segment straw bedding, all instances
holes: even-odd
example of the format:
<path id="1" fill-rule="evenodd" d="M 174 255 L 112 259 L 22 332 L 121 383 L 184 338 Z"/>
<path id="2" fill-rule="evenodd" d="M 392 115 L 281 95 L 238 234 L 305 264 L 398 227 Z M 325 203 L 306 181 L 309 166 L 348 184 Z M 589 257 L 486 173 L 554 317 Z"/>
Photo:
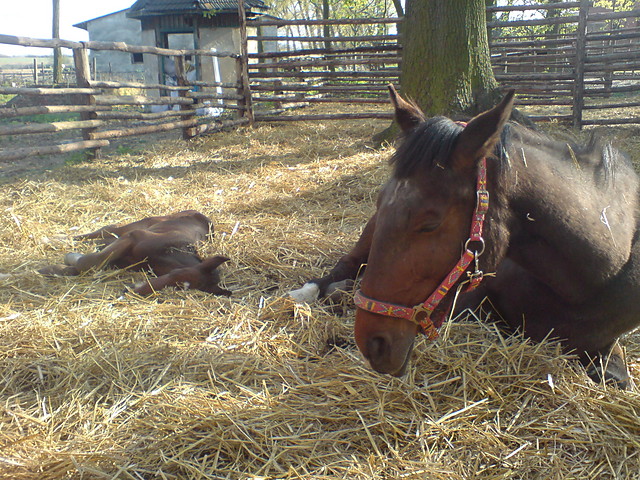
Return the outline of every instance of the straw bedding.
<path id="1" fill-rule="evenodd" d="M 378 121 L 337 122 L 268 126 L 214 135 L 185 144 L 181 141 L 156 142 L 145 149 L 9 181 L 0 192 L 0 478 L 15 479 L 371 479 L 640 479 L 640 395 L 593 384 L 552 341 L 535 345 L 521 338 L 509 338 L 472 316 L 447 325 L 440 340 L 431 344 L 419 338 L 410 373 L 400 380 L 378 375 L 364 367 L 352 340 L 353 308 L 348 298 L 333 304 L 295 305 L 283 295 L 310 277 L 323 274 L 352 245 L 373 208 L 376 190 L 388 173 L 386 162 L 392 148 L 372 149 L 367 140 L 386 123 Z M 148 299 L 125 293 L 125 286 L 141 279 L 144 274 L 124 271 L 102 271 L 74 278 L 43 278 L 34 269 L 59 261 L 68 250 L 91 251 L 91 243 L 75 244 L 69 237 L 107 225 L 190 208 L 199 210 L 214 219 L 217 234 L 200 249 L 203 254 L 224 254 L 233 259 L 221 269 L 224 285 L 235 292 L 229 300 L 194 291 L 167 289 Z M 624 340 L 635 377 L 639 374 L 640 341 L 633 333 Z"/>

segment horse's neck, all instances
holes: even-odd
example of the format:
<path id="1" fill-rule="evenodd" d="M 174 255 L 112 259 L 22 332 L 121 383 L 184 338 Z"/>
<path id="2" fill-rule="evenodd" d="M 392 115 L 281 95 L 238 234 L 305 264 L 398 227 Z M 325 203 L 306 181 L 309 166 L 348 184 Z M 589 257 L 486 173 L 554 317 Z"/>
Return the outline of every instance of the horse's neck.
<path id="1" fill-rule="evenodd" d="M 496 184 L 503 198 L 501 218 L 496 218 L 496 224 L 503 223 L 496 231 L 503 237 L 508 236 L 508 250 L 504 253 L 568 299 L 578 300 L 596 289 L 616 274 L 628 260 L 637 225 L 638 181 L 634 173 L 624 163 L 615 167 L 620 169 L 615 178 L 601 179 L 596 165 L 581 164 L 575 155 L 571 161 L 554 159 L 562 154 L 551 150 L 552 145 L 540 145 L 533 148 L 518 144 L 510 150 L 509 165 L 501 170 L 501 178 Z"/>

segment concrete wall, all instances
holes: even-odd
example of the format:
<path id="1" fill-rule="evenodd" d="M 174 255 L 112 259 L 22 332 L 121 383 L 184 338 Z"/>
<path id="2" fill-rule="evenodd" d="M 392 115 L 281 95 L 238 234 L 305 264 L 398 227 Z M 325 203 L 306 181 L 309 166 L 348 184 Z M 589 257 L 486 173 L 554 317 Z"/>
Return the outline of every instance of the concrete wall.
<path id="1" fill-rule="evenodd" d="M 133 45 L 142 45 L 140 21 L 126 17 L 126 11 L 121 11 L 86 22 L 90 40 L 111 42 L 118 41 Z M 143 64 L 134 64 L 132 54 L 123 52 L 109 51 L 96 51 L 92 50 L 90 53 L 90 61 L 93 62 L 94 57 L 98 73 L 103 73 L 110 72 L 114 75 L 123 73 L 128 74 L 143 71 Z"/>

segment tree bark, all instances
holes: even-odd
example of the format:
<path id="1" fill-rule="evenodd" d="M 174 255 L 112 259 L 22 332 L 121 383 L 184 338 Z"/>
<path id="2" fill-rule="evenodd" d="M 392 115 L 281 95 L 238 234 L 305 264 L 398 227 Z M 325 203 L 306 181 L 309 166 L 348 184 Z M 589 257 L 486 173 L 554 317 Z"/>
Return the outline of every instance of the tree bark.
<path id="1" fill-rule="evenodd" d="M 491 67 L 486 25 L 486 0 L 407 0 L 405 20 L 403 27 L 403 47 L 402 70 L 400 80 L 401 94 L 412 99 L 429 115 L 449 115 L 459 113 L 475 114 L 492 105 L 497 97 L 498 86 Z"/>

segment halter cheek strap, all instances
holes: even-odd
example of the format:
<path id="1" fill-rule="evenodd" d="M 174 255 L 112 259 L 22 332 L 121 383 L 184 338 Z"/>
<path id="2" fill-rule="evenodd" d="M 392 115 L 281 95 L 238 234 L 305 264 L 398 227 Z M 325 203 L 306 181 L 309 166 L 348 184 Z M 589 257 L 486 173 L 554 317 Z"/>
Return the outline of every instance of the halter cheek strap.
<path id="1" fill-rule="evenodd" d="M 478 258 L 484 253 L 485 245 L 482 235 L 484 222 L 489 205 L 489 193 L 487 189 L 487 170 L 486 159 L 482 158 L 479 164 L 476 190 L 477 194 L 476 205 L 472 220 L 469 237 L 465 243 L 463 254 L 454 267 L 432 294 L 422 303 L 413 307 L 409 307 L 376 300 L 365 295 L 359 290 L 355 291 L 354 300 L 356 307 L 369 312 L 391 317 L 406 319 L 418 325 L 423 333 L 432 341 L 438 337 L 438 329 L 442 324 L 448 312 L 443 312 L 436 318 L 432 319 L 433 312 L 442 301 L 450 290 L 459 280 L 462 275 L 473 262 L 475 270 L 467 273 L 468 279 L 468 284 L 465 290 L 467 292 L 475 289 L 483 279 L 483 273 L 478 266 Z M 471 248 L 472 244 L 479 244 L 477 251 Z"/>

